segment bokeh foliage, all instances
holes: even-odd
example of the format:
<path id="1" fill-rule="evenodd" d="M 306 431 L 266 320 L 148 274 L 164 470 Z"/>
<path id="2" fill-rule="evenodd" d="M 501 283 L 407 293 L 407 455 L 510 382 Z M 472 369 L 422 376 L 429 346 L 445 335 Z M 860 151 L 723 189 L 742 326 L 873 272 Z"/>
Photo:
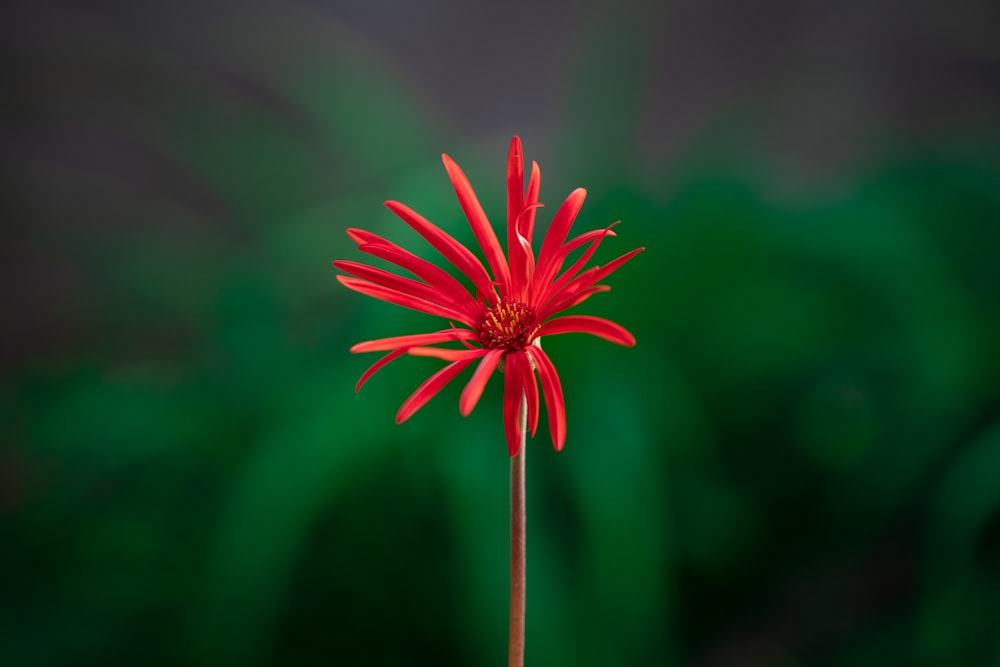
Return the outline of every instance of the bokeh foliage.
<path id="1" fill-rule="evenodd" d="M 656 29 L 629 32 L 646 14 L 641 3 L 621 14 L 590 7 L 565 53 L 564 122 L 500 128 L 468 119 L 456 131 L 446 109 L 362 29 L 318 5 L 220 4 L 193 14 L 147 5 L 95 8 L 47 1 L 18 9 L 4 36 L 17 90 L 4 168 L 5 343 L 0 462 L 0 665 L 165 665 L 502 664 L 506 641 L 507 468 L 496 379 L 471 417 L 457 415 L 458 386 L 450 387 L 402 427 L 391 420 L 399 403 L 438 365 L 428 358 L 397 361 L 355 395 L 354 381 L 371 360 L 346 352 L 356 340 L 439 328 L 437 321 L 349 293 L 335 282 L 331 259 L 359 257 L 343 230 L 360 225 L 433 257 L 379 202 L 400 199 L 472 244 L 436 154 L 444 149 L 464 166 L 495 223 L 503 220 L 503 163 L 508 137 L 518 131 L 542 167 L 543 222 L 576 184 L 589 188 L 578 230 L 623 220 L 597 262 L 642 244 L 648 248 L 585 307 L 630 327 L 640 344 L 626 350 L 583 336 L 545 340 L 566 387 L 570 439 L 564 453 L 552 452 L 543 424 L 529 450 L 528 657 L 534 665 L 988 665 L 1000 661 L 1000 345 L 1000 128 L 994 116 L 932 133 L 884 132 L 867 152 L 808 168 L 758 140 L 774 130 L 777 75 L 762 77 L 738 104 L 704 122 L 666 157 L 656 152 L 646 106 L 658 57 Z"/>

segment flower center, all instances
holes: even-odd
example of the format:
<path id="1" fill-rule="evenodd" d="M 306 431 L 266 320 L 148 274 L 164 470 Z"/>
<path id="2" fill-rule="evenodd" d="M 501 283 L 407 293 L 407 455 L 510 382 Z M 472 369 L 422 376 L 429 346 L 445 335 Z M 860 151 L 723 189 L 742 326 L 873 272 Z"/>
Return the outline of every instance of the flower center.
<path id="1" fill-rule="evenodd" d="M 484 347 L 492 349 L 503 348 L 514 350 L 525 348 L 530 342 L 532 336 L 538 327 L 535 322 L 535 314 L 531 308 L 521 302 L 504 300 L 494 308 L 486 311 L 481 320 L 478 327 L 479 340 Z"/>

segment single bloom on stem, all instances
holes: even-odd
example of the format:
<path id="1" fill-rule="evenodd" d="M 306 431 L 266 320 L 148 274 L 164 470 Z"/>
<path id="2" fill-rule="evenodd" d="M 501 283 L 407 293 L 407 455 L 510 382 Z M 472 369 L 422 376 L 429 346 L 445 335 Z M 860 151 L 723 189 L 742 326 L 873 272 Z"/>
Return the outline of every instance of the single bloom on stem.
<path id="1" fill-rule="evenodd" d="M 503 411 L 509 454 L 514 457 L 520 448 L 519 423 L 522 396 L 526 399 L 527 423 L 533 436 L 537 429 L 541 396 L 545 402 L 554 448 L 562 450 L 566 435 L 566 417 L 561 383 L 553 363 L 537 343 L 544 336 L 575 332 L 591 334 L 621 345 L 634 346 L 635 338 L 622 326 L 606 319 L 585 315 L 558 315 L 597 293 L 611 289 L 600 282 L 644 249 L 639 247 L 602 266 L 584 267 L 605 237 L 615 235 L 611 228 L 589 231 L 567 241 L 570 228 L 586 197 L 584 188 L 573 190 L 556 212 L 536 257 L 532 245 L 540 181 L 540 169 L 535 161 L 525 189 L 523 152 L 519 137 L 512 138 L 507 163 L 507 256 L 464 173 L 448 155 L 441 156 L 460 204 L 486 260 L 486 265 L 456 239 L 402 203 L 387 200 L 384 204 L 425 239 L 474 286 L 474 294 L 447 271 L 370 232 L 353 228 L 346 231 L 360 250 L 408 271 L 415 278 L 405 277 L 358 262 L 339 260 L 332 264 L 345 274 L 336 277 L 348 288 L 373 297 L 449 320 L 449 327 L 434 332 L 377 339 L 355 344 L 351 352 L 388 352 L 359 378 L 356 390 L 387 363 L 406 354 L 439 358 L 450 363 L 424 381 L 399 409 L 395 421 L 404 422 L 467 367 L 477 362 L 459 400 L 460 413 L 467 416 L 474 408 L 495 370 L 501 368 L 505 377 Z M 571 252 L 583 248 L 581 255 L 563 271 Z"/>

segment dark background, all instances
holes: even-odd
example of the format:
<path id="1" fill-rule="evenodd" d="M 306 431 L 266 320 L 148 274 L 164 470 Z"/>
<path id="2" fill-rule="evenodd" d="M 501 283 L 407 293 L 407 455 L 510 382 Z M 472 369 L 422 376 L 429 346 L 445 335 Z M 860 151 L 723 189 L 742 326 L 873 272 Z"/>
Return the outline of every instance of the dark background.
<path id="1" fill-rule="evenodd" d="M 374 357 L 347 352 L 357 340 L 438 329 L 440 321 L 353 294 L 335 282 L 331 259 L 361 259 L 343 230 L 361 226 L 434 257 L 380 202 L 404 201 L 468 243 L 473 241 L 438 159 L 446 151 L 464 167 L 495 224 L 503 225 L 505 148 L 515 133 L 542 168 L 542 225 L 574 186 L 590 190 L 577 232 L 623 221 L 595 259 L 600 263 L 641 244 L 648 248 L 580 311 L 617 319 L 637 335 L 633 350 L 581 335 L 546 342 L 566 386 L 568 444 L 555 454 L 544 426 L 529 447 L 528 663 L 536 665 L 855 666 L 1000 665 L 1000 34 L 996 2 L 797 2 L 790 0 L 641 3 L 284 2 L 124 3 L 38 0 L 3 8 L 0 360 L 0 665 L 501 665 L 505 659 L 507 592 L 507 469 L 497 379 L 468 419 L 457 414 L 458 382 L 401 427 L 392 422 L 399 403 L 440 364 L 427 358 L 398 360 L 355 395 L 353 383 Z"/>

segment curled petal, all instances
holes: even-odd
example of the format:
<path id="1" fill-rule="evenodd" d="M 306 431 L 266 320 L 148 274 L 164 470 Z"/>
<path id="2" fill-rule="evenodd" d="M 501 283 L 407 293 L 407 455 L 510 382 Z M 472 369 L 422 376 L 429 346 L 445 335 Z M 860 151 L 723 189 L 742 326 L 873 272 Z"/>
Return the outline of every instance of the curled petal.
<path id="1" fill-rule="evenodd" d="M 395 418 L 396 423 L 401 423 L 409 418 L 425 404 L 470 363 L 472 359 L 463 359 L 452 363 L 438 371 L 421 384 L 417 389 L 401 406 Z"/>
<path id="2" fill-rule="evenodd" d="M 513 238 L 517 230 L 517 221 L 523 206 L 524 192 L 524 165 L 522 144 L 519 137 L 515 136 L 512 140 L 509 150 L 507 165 L 507 201 L 508 253 L 513 246 Z"/>
<path id="3" fill-rule="evenodd" d="M 546 322 L 538 329 L 537 337 L 566 333 L 588 333 L 621 345 L 630 347 L 635 345 L 635 337 L 620 325 L 604 318 L 582 315 L 573 315 L 557 318 Z"/>
<path id="4" fill-rule="evenodd" d="M 534 346 L 529 346 L 526 350 L 536 367 L 544 395 L 551 435 L 554 447 L 557 451 L 561 451 L 565 444 L 566 430 L 566 419 L 564 399 L 561 384 L 555 368 L 550 359 L 541 348 Z"/>
<path id="5" fill-rule="evenodd" d="M 508 208 L 507 227 L 507 246 L 510 283 L 507 295 L 522 301 L 526 299 L 526 292 L 534 267 L 534 258 L 531 246 L 531 231 L 525 228 L 534 224 L 534 209 L 542 205 L 536 201 L 539 178 L 537 164 L 533 163 L 532 179 L 526 201 L 524 189 L 524 164 L 522 146 L 519 138 L 515 136 L 511 143 L 507 171 Z"/>
<path id="6" fill-rule="evenodd" d="M 497 281 L 505 288 L 509 285 L 509 275 L 507 263 L 493 228 L 483 210 L 474 191 L 460 167 L 448 156 L 448 155 L 443 154 L 442 159 L 463 210 L 475 236 L 481 247 Z"/>
<path id="7" fill-rule="evenodd" d="M 405 354 L 406 348 L 400 348 L 391 351 L 373 364 L 364 372 L 356 384 L 355 391 L 359 392 L 362 387 L 367 381 L 371 377 L 380 369 L 393 360 Z"/>
<path id="8" fill-rule="evenodd" d="M 459 340 L 466 340 L 475 339 L 476 335 L 473 331 L 455 328 L 430 333 L 399 336 L 379 339 L 357 343 L 349 349 L 353 353 L 358 353 L 389 350 Z"/>
<path id="9" fill-rule="evenodd" d="M 486 354 L 474 372 L 472 377 L 466 386 L 460 398 L 460 411 L 463 416 L 468 416 L 474 408 L 482 394 L 489 379 L 492 375 L 503 352 L 501 349 L 493 349 Z"/>
<path id="10" fill-rule="evenodd" d="M 521 234 L 528 240 L 529 244 L 533 241 L 533 233 L 534 229 L 536 208 L 534 205 L 539 203 L 538 196 L 540 185 L 540 170 L 537 162 L 533 161 L 531 174 L 523 206 L 526 212 L 523 219 L 519 224 Z"/>
<path id="11" fill-rule="evenodd" d="M 530 240 L 519 232 L 515 232 L 509 247 L 511 280 L 511 284 L 508 295 L 521 301 L 526 301 L 535 270 L 534 258 Z M 522 220 L 530 211 L 526 207 L 521 213 L 517 220 Z M 531 211 L 536 208 L 542 206 L 539 202 L 531 205 Z M 516 222 L 515 227 L 520 226 L 520 222 Z"/>

